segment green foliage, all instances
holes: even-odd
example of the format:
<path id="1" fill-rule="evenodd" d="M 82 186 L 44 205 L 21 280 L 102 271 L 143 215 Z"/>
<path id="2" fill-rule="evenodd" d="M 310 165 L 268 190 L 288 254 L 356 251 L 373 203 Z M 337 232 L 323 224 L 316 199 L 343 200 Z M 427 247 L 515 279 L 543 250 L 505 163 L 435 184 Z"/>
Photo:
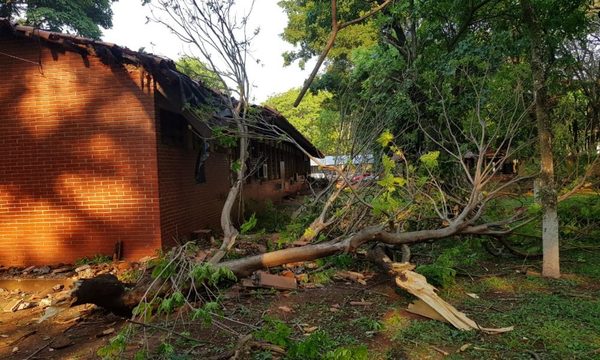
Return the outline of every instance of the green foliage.
<path id="1" fill-rule="evenodd" d="M 0 5 L 0 17 L 5 17 L 13 20 L 17 19 L 20 23 L 59 32 L 74 32 L 79 35 L 95 39 L 99 39 L 102 33 L 100 27 L 108 29 L 112 27 L 112 13 L 111 6 L 114 0 L 100 0 L 96 1 L 80 0 L 59 1 L 53 0 L 27 0 L 25 1 L 3 1 Z"/>
<path id="2" fill-rule="evenodd" d="M 252 214 L 249 219 L 246 220 L 240 227 L 240 233 L 243 234 L 247 234 L 251 231 L 256 227 L 258 221 L 256 217 L 256 213 L 252 213 Z"/>
<path id="3" fill-rule="evenodd" d="M 448 247 L 443 247 L 440 254 L 433 263 L 420 265 L 414 270 L 425 276 L 429 282 L 437 286 L 444 287 L 448 287 L 454 284 L 456 275 L 456 266 L 473 264 L 479 255 L 479 242 L 472 240 L 471 242 L 465 241 L 458 244 L 452 243 Z"/>
<path id="4" fill-rule="evenodd" d="M 178 291 L 162 299 L 158 308 L 157 313 L 159 314 L 163 313 L 164 314 L 169 314 L 175 309 L 181 306 L 185 303 L 185 296 L 180 292 Z"/>
<path id="5" fill-rule="evenodd" d="M 281 347 L 287 348 L 291 344 L 290 337 L 292 334 L 292 329 L 282 321 L 272 318 L 268 317 L 264 319 L 264 324 L 261 329 L 260 329 L 253 334 L 257 339 L 262 340 Z"/>
<path id="6" fill-rule="evenodd" d="M 284 229 L 286 225 L 290 221 L 290 217 L 288 213 L 274 206 L 272 202 L 269 200 L 257 202 L 257 201 L 248 200 L 246 203 L 246 214 L 254 211 L 257 221 L 255 228 L 268 233 L 278 232 Z"/>
<path id="7" fill-rule="evenodd" d="M 436 168 L 438 165 L 438 160 L 440 153 L 439 151 L 431 151 L 420 156 L 419 160 L 428 168 L 431 169 Z"/>
<path id="8" fill-rule="evenodd" d="M 158 349 L 158 353 L 164 356 L 170 357 L 168 356 L 175 354 L 175 349 L 172 344 L 167 343 L 163 342 L 159 345 Z"/>
<path id="9" fill-rule="evenodd" d="M 310 282 L 323 285 L 331 283 L 336 272 L 336 270 L 334 269 L 325 269 L 327 270 L 319 271 L 309 275 Z"/>
<path id="10" fill-rule="evenodd" d="M 229 269 L 225 267 L 217 266 L 213 265 L 209 263 L 202 263 L 197 265 L 191 270 L 190 274 L 193 279 L 198 283 L 204 283 L 208 284 L 212 286 L 217 286 L 219 282 L 226 280 L 237 281 L 235 274 Z"/>
<path id="11" fill-rule="evenodd" d="M 192 320 L 196 320 L 198 319 L 202 320 L 205 325 L 209 325 L 212 324 L 212 319 L 214 314 L 222 315 L 222 309 L 219 303 L 215 301 L 210 301 L 212 302 L 207 302 L 201 307 L 195 310 L 192 314 Z"/>
<path id="12" fill-rule="evenodd" d="M 393 141 L 394 137 L 394 135 L 388 130 L 383 131 L 377 140 L 381 147 L 385 148 L 386 147 Z"/>
<path id="13" fill-rule="evenodd" d="M 369 359 L 368 349 L 364 344 L 359 346 L 345 347 L 336 348 L 338 349 L 328 351 L 323 357 L 324 360 L 365 360 Z"/>
<path id="14" fill-rule="evenodd" d="M 299 50 L 284 53 L 284 59 L 287 65 L 299 59 L 302 68 L 305 61 L 320 53 L 325 45 L 331 26 L 331 6 L 329 2 L 312 0 L 307 1 L 283 0 L 278 3 L 288 15 L 288 24 L 282 35 L 284 39 L 292 44 Z M 329 54 L 329 58 L 345 58 L 355 48 L 363 46 L 369 46 L 375 43 L 377 39 L 377 29 L 371 21 L 368 21 L 345 29 L 339 33 L 333 48 Z M 344 1 L 337 4 L 338 18 L 340 22 L 352 20 L 371 8 L 371 4 L 363 1 Z"/>
<path id="15" fill-rule="evenodd" d="M 98 264 L 108 263 L 112 262 L 112 257 L 107 255 L 97 254 L 92 257 L 84 257 L 75 261 L 75 265 L 79 266 L 84 265 L 100 265 Z"/>
<path id="16" fill-rule="evenodd" d="M 382 155 L 382 163 L 384 171 L 382 177 L 377 183 L 380 186 L 384 188 L 389 192 L 393 192 L 397 187 L 401 187 L 405 185 L 407 180 L 402 177 L 395 176 L 393 171 L 396 165 L 392 159 L 385 155 Z"/>
<path id="17" fill-rule="evenodd" d="M 139 269 L 130 269 L 118 275 L 119 280 L 125 283 L 129 283 L 130 284 L 135 283 L 140 279 L 143 274 L 143 272 Z"/>
<path id="18" fill-rule="evenodd" d="M 293 332 L 291 328 L 283 322 L 279 320 L 271 318 L 266 318 L 263 327 L 254 333 L 255 338 L 262 340 L 281 347 L 287 350 L 285 357 L 286 360 L 367 360 L 367 349 L 365 346 L 343 347 L 335 348 L 339 344 L 329 336 L 324 331 L 320 330 L 314 332 L 302 340 L 296 341 L 291 338 Z M 265 354 L 261 354 L 254 357 L 260 359 L 270 359 Z"/>
<path id="19" fill-rule="evenodd" d="M 241 163 L 239 159 L 234 161 L 231 164 L 231 171 L 235 173 L 238 173 L 240 171 L 241 167 Z"/>
<path id="20" fill-rule="evenodd" d="M 175 263 L 167 257 L 162 254 L 156 258 L 151 260 L 149 264 L 153 267 L 152 274 L 151 274 L 153 278 L 158 278 L 167 279 L 175 274 L 177 270 Z"/>
<path id="21" fill-rule="evenodd" d="M 130 326 L 125 326 L 118 334 L 109 340 L 108 344 L 102 347 L 97 350 L 97 355 L 101 358 L 105 360 L 113 360 L 120 359 L 122 354 L 126 347 L 127 343 L 127 335 L 131 330 Z"/>
<path id="22" fill-rule="evenodd" d="M 176 63 L 177 70 L 187 75 L 194 80 L 201 82 L 206 86 L 213 89 L 222 90 L 224 89 L 224 85 L 217 75 L 198 59 L 190 56 L 182 56 Z"/>
<path id="23" fill-rule="evenodd" d="M 429 282 L 437 286 L 447 287 L 454 284 L 456 274 L 456 270 L 451 267 L 454 264 L 451 262 L 444 262 L 439 260 L 432 264 L 419 265 L 415 271 L 423 275 L 427 278 Z"/>
<path id="24" fill-rule="evenodd" d="M 378 332 L 382 330 L 383 328 L 383 323 L 376 319 L 375 319 L 368 317 L 361 317 L 352 321 L 353 324 L 355 324 L 360 327 L 362 331 L 369 332 Z"/>
<path id="25" fill-rule="evenodd" d="M 293 342 L 290 346 L 286 354 L 286 360 L 318 360 L 322 359 L 322 354 L 329 351 L 335 347 L 335 343 L 325 332 L 318 330 L 311 334 L 303 340 L 297 342 Z"/>
<path id="26" fill-rule="evenodd" d="M 222 127 L 214 127 L 212 130 L 214 138 L 220 146 L 227 148 L 232 148 L 236 146 L 238 142 L 236 137 L 229 134 L 226 128 Z"/>
<path id="27" fill-rule="evenodd" d="M 558 207 L 559 217 L 564 224 L 564 225 L 572 227 L 583 227 L 600 221 L 600 194 L 587 194 L 585 195 L 575 195 L 561 202 Z"/>
<path id="28" fill-rule="evenodd" d="M 352 254 L 337 254 L 339 255 L 334 255 L 327 257 L 315 260 L 315 261 L 319 267 L 326 266 L 324 265 L 330 264 L 337 269 L 346 269 L 350 267 L 355 261 L 355 260 Z"/>
<path id="29" fill-rule="evenodd" d="M 263 105 L 271 107 L 275 109 L 283 115 L 297 129 L 320 150 L 327 154 L 335 154 L 344 153 L 346 149 L 340 148 L 340 117 L 336 111 L 332 102 L 332 94 L 324 91 L 314 94 L 310 92 L 306 94 L 303 100 L 297 108 L 293 106 L 294 101 L 299 93 L 299 89 L 292 89 L 283 93 L 275 95 L 266 100 Z"/>
<path id="30" fill-rule="evenodd" d="M 145 321 L 149 321 L 152 317 L 154 313 L 154 303 L 148 303 L 150 302 L 141 301 L 132 311 L 133 315 L 137 316 L 141 318 Z M 161 300 L 157 298 L 154 302 L 159 301 Z"/>
<path id="31" fill-rule="evenodd" d="M 298 240 L 303 234 L 307 233 L 309 236 L 311 230 L 308 229 L 310 225 L 317 215 L 318 209 L 314 208 L 310 208 L 303 212 L 297 217 L 287 222 L 284 229 L 281 231 L 279 239 L 279 246 Z"/>

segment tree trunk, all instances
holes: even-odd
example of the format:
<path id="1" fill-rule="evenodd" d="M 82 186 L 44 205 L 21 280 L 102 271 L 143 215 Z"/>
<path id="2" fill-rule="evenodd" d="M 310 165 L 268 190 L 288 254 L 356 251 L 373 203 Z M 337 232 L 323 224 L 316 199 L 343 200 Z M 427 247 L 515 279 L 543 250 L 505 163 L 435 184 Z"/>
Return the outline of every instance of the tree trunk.
<path id="1" fill-rule="evenodd" d="M 558 278 L 560 274 L 559 251 L 559 228 L 557 210 L 557 195 L 554 176 L 554 165 L 552 147 L 552 126 L 547 105 L 547 96 L 545 64 L 543 60 L 544 46 L 541 37 L 541 32 L 533 6 L 529 0 L 522 0 L 523 17 L 528 31 L 531 49 L 531 65 L 533 80 L 533 89 L 535 105 L 536 122 L 538 133 L 541 169 L 540 174 L 540 194 L 539 198 L 543 211 L 542 231 L 543 251 L 543 264 L 542 275 L 546 277 Z"/>
<path id="2" fill-rule="evenodd" d="M 239 137 L 239 167 L 236 172 L 236 179 L 229 191 L 221 213 L 220 221 L 223 232 L 223 243 L 217 252 L 208 260 L 213 264 L 217 264 L 227 253 L 233 246 L 239 233 L 232 221 L 232 213 L 236 201 L 242 194 L 242 188 L 246 172 L 246 163 L 248 156 L 248 150 L 249 140 L 244 136 Z M 240 118 L 238 114 L 242 108 L 238 106 L 234 111 L 234 116 L 238 128 L 241 134 L 248 134 L 247 126 L 244 124 L 245 118 Z"/>

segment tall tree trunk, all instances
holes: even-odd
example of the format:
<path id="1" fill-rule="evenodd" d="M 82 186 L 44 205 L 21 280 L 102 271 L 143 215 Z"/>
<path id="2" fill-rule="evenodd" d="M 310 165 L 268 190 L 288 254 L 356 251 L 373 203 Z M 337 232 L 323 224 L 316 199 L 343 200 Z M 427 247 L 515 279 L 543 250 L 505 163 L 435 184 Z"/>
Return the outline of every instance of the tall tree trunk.
<path id="1" fill-rule="evenodd" d="M 220 221 L 223 232 L 223 241 L 219 249 L 210 259 L 210 263 L 215 264 L 219 263 L 222 259 L 233 246 L 239 233 L 232 220 L 232 213 L 236 200 L 242 196 L 242 190 L 243 184 L 246 174 L 246 163 L 249 154 L 248 151 L 249 139 L 243 135 L 239 139 L 239 167 L 236 172 L 236 179 L 229 191 L 221 213 Z M 240 134 L 247 134 L 248 130 L 245 121 L 246 112 L 245 107 L 245 102 L 240 101 L 237 107 L 233 110 L 234 118 Z"/>
<path id="2" fill-rule="evenodd" d="M 559 251 L 559 228 L 557 210 L 557 195 L 554 176 L 554 165 L 552 147 L 552 126 L 547 105 L 547 95 L 545 63 L 543 59 L 544 47 L 541 32 L 534 8 L 530 0 L 521 0 L 523 18 L 528 31 L 531 49 L 531 62 L 537 131 L 538 131 L 541 170 L 540 175 L 539 200 L 543 210 L 542 230 L 543 248 L 543 264 L 542 275 L 546 277 L 558 278 L 560 274 Z"/>

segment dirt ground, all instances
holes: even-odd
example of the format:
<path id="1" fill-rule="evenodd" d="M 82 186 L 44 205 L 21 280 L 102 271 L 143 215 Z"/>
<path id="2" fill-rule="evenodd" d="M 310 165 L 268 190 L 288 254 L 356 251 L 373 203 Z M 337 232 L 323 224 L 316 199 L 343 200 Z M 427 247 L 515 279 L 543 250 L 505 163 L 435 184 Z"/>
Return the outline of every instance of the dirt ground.
<path id="1" fill-rule="evenodd" d="M 334 279 L 325 286 L 309 284 L 296 290 L 287 291 L 259 288 L 247 288 L 237 284 L 225 291 L 223 304 L 226 317 L 222 323 L 241 333 L 246 333 L 260 327 L 265 317 L 276 318 L 294 324 L 298 333 L 306 335 L 318 329 L 324 329 L 348 336 L 362 343 L 373 342 L 375 336 L 357 325 L 356 319 L 380 319 L 390 316 L 390 309 L 406 307 L 406 299 L 397 293 L 391 278 L 384 275 L 376 275 L 364 285 L 342 279 Z M 92 305 L 69 306 L 68 302 L 46 307 L 39 306 L 41 300 L 49 295 L 57 297 L 52 286 L 67 284 L 60 294 L 68 290 L 70 278 L 62 278 L 19 281 L 13 277 L 9 280 L 0 280 L 0 286 L 4 285 L 0 294 L 0 305 L 3 310 L 0 314 L 0 359 L 97 359 L 96 351 L 107 343 L 127 323 L 125 319 L 118 317 Z M 192 337 L 209 342 L 210 345 L 193 348 L 194 359 L 218 355 L 230 349 L 234 342 L 230 334 L 211 327 L 203 327 L 196 324 L 180 331 L 189 331 Z M 19 300 L 39 304 L 33 307 L 12 312 L 9 308 Z M 163 334 L 155 331 L 154 335 L 159 340 Z M 417 317 L 401 310 L 406 317 Z M 44 315 L 48 312 L 52 315 L 45 320 Z M 132 347 L 130 354 L 134 353 L 136 349 Z"/>

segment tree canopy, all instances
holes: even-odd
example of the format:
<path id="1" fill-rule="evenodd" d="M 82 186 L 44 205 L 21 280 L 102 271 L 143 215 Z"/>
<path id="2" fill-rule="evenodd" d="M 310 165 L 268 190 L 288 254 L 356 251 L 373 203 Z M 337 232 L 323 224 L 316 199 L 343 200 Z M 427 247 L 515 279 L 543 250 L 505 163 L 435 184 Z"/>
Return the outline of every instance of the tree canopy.
<path id="1" fill-rule="evenodd" d="M 95 39 L 99 39 L 102 34 L 101 27 L 106 29 L 112 27 L 112 14 L 111 5 L 114 0 L 99 0 L 95 1 L 85 0 L 5 0 L 0 6 L 0 17 L 8 18 L 12 20 L 16 19 L 23 24 L 39 27 L 54 31 L 71 33 Z"/>

